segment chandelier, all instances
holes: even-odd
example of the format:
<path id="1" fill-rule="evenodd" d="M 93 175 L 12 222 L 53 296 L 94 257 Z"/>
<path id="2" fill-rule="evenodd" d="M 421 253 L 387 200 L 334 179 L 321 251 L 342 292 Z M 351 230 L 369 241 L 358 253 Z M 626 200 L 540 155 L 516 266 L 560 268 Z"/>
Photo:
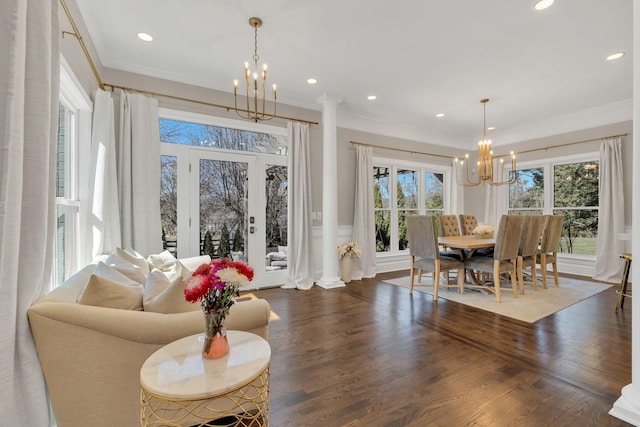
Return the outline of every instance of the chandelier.
<path id="1" fill-rule="evenodd" d="M 510 179 L 506 180 L 502 180 L 504 175 L 504 161 L 503 157 L 507 155 L 494 156 L 491 147 L 491 141 L 486 138 L 486 104 L 490 99 L 483 99 L 480 101 L 483 105 L 484 114 L 483 123 L 483 138 L 478 144 L 477 179 L 472 181 L 469 170 L 469 154 L 466 155 L 464 160 L 455 159 L 465 170 L 463 182 L 460 182 L 459 174 L 456 171 L 456 180 L 458 184 L 466 187 L 477 186 L 485 183 L 495 186 L 511 184 L 515 181 L 516 161 L 513 151 L 510 152 L 512 173 Z M 494 160 L 499 159 L 498 164 L 494 166 Z M 497 170 L 497 176 L 494 178 L 494 169 Z"/>
<path id="2" fill-rule="evenodd" d="M 257 123 L 260 120 L 269 120 L 276 116 L 276 84 L 272 84 L 273 108 L 273 113 L 268 115 L 265 111 L 267 64 L 263 64 L 261 71 L 258 66 L 259 57 L 257 52 L 258 36 L 258 28 L 262 26 L 262 19 L 253 16 L 249 21 L 250 26 L 254 28 L 254 50 L 253 59 L 254 67 L 251 71 L 248 61 L 244 63 L 245 84 L 246 92 L 245 96 L 246 100 L 246 108 L 238 108 L 238 80 L 234 80 L 234 108 L 236 112 L 241 118 L 252 120 Z M 261 95 L 259 89 L 261 87 Z"/>

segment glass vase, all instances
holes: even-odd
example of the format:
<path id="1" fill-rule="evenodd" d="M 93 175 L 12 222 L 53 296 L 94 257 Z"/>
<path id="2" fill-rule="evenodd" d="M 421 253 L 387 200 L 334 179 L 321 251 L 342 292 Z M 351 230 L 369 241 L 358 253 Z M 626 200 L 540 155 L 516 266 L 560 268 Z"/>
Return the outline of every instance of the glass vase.
<path id="1" fill-rule="evenodd" d="M 215 359 L 220 358 L 228 354 L 229 348 L 225 326 L 224 325 L 225 319 L 215 314 L 208 313 L 204 313 L 205 319 L 205 332 L 202 355 L 205 359 Z"/>

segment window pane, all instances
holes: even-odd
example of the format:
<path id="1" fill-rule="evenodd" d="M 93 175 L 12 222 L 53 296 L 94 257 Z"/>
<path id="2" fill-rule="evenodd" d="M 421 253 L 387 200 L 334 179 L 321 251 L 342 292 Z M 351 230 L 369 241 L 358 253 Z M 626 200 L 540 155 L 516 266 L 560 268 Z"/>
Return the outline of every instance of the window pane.
<path id="1" fill-rule="evenodd" d="M 555 209 L 553 215 L 562 215 L 565 217 L 561 240 L 559 245 L 558 252 L 565 253 L 583 255 L 596 255 L 597 234 L 598 220 L 598 211 L 591 209 L 567 210 Z"/>
<path id="2" fill-rule="evenodd" d="M 425 175 L 425 207 L 427 210 L 440 209 L 444 209 L 444 189 L 443 184 L 444 178 L 443 174 L 427 172 Z"/>
<path id="3" fill-rule="evenodd" d="M 57 284 L 59 285 L 63 283 L 65 279 L 65 245 L 67 232 L 65 210 L 65 206 L 61 205 L 57 205 L 57 239 L 56 243 L 57 255 L 57 263 L 56 267 L 57 277 Z"/>
<path id="4" fill-rule="evenodd" d="M 599 206 L 599 199 L 598 195 L 599 187 L 599 161 L 586 162 L 558 165 L 554 165 L 554 207 L 595 207 Z"/>
<path id="5" fill-rule="evenodd" d="M 376 252 L 386 252 L 390 251 L 390 211 L 375 211 L 375 216 L 376 247 Z"/>
<path id="6" fill-rule="evenodd" d="M 385 167 L 380 167 L 374 166 L 374 208 L 380 208 L 389 209 L 390 205 L 389 184 L 389 169 Z"/>
<path id="7" fill-rule="evenodd" d="M 160 196 L 161 214 L 162 234 L 163 248 L 170 251 L 174 256 L 178 257 L 177 250 L 177 156 L 169 156 L 161 155 L 161 191 Z"/>
<path id="8" fill-rule="evenodd" d="M 66 126 L 66 110 L 63 104 L 59 103 L 58 131 L 56 169 L 56 197 L 65 197 L 65 181 L 66 173 L 65 162 L 67 141 Z"/>
<path id="9" fill-rule="evenodd" d="M 246 219 L 247 173 L 249 164 L 242 162 L 224 161 L 200 159 L 200 215 L 201 255 L 207 254 L 214 258 L 231 258 L 231 252 L 243 251 Z"/>
<path id="10" fill-rule="evenodd" d="M 266 236 L 266 264 L 267 270 L 287 269 L 287 255 L 280 249 L 287 246 L 287 212 L 288 178 L 286 166 L 266 165 Z"/>
<path id="11" fill-rule="evenodd" d="M 162 142 L 242 151 L 246 151 L 284 155 L 288 155 L 287 137 L 282 135 L 273 135 L 243 130 L 180 121 L 160 118 L 160 138 Z"/>
<path id="12" fill-rule="evenodd" d="M 541 211 L 544 206 L 544 181 L 543 168 L 531 168 L 517 171 L 515 182 L 509 185 L 509 208 L 537 208 Z"/>
<path id="13" fill-rule="evenodd" d="M 418 207 L 417 198 L 418 200 L 418 174 L 416 171 L 408 170 L 398 170 L 397 177 L 397 204 L 398 208 L 414 209 Z"/>

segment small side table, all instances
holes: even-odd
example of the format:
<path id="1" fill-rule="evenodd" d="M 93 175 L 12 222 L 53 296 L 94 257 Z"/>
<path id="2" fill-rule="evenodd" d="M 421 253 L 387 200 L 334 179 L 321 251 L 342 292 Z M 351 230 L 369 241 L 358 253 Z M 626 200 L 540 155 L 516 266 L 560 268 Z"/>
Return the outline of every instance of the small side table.
<path id="1" fill-rule="evenodd" d="M 200 333 L 172 342 L 152 354 L 144 363 L 140 372 L 141 394 L 141 426 L 203 426 L 215 419 L 215 426 L 269 426 L 269 371 L 271 350 L 267 341 L 254 334 L 241 331 L 228 331 L 229 355 L 219 359 L 204 359 L 201 354 L 204 338 Z"/>

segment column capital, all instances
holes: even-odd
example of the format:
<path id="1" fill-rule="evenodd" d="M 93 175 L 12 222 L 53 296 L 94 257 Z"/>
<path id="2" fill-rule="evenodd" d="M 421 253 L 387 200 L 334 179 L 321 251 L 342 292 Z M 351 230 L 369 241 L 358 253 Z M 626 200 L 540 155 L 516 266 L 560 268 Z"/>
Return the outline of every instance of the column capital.
<path id="1" fill-rule="evenodd" d="M 327 93 L 323 93 L 316 101 L 317 103 L 323 105 L 333 105 L 337 106 L 339 104 L 343 101 L 343 97 Z"/>

